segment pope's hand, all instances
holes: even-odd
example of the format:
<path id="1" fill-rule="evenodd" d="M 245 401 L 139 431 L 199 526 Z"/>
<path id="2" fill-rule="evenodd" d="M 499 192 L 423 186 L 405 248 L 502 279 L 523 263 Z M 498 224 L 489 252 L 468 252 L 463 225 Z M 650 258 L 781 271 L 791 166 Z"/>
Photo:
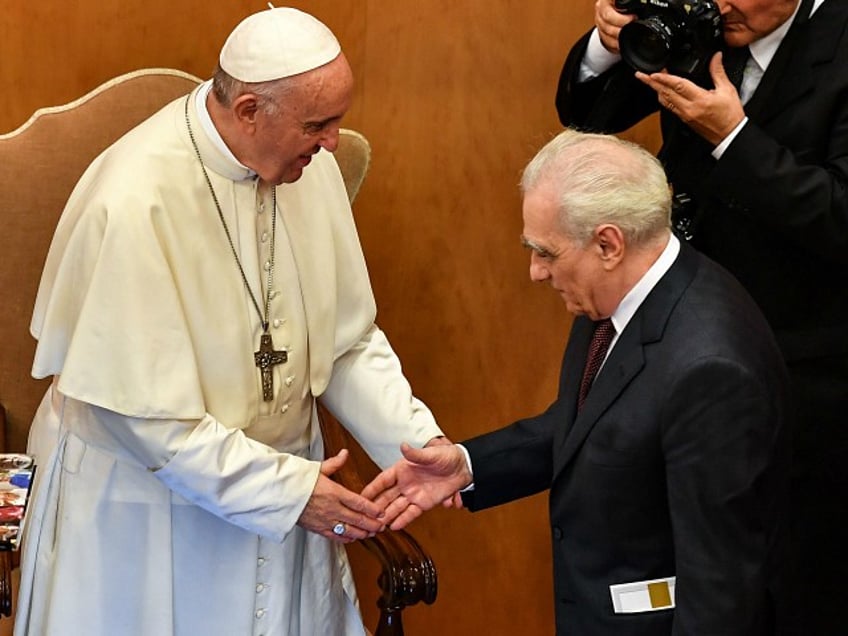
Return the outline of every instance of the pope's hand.
<path id="1" fill-rule="evenodd" d="M 299 526 L 333 540 L 346 543 L 372 536 L 386 527 L 382 519 L 383 507 L 347 489 L 330 479 L 330 476 L 340 469 L 347 459 L 348 451 L 344 449 L 337 454 L 321 463 L 321 471 L 311 496 L 298 521 Z"/>

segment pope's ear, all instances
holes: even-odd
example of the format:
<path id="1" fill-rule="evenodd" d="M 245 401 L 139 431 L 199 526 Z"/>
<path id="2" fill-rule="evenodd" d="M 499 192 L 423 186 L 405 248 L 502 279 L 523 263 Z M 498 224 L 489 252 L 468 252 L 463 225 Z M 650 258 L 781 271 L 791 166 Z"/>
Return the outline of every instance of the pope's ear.
<path id="1" fill-rule="evenodd" d="M 604 224 L 597 227 L 594 233 L 594 237 L 600 257 L 608 269 L 614 268 L 623 258 L 625 250 L 625 243 L 623 234 L 620 228 L 611 224 Z"/>
<path id="2" fill-rule="evenodd" d="M 246 93 L 241 95 L 233 101 L 231 108 L 235 118 L 239 124 L 250 128 L 254 127 L 256 123 L 256 119 L 259 109 L 259 101 L 257 95 L 250 93 Z"/>

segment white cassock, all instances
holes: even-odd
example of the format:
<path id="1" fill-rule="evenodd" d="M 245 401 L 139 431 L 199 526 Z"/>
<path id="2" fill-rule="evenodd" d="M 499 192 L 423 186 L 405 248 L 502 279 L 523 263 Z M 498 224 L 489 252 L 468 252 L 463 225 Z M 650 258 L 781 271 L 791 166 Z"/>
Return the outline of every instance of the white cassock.
<path id="1" fill-rule="evenodd" d="M 321 150 L 296 183 L 279 186 L 270 323 L 275 349 L 287 349 L 289 360 L 273 369 L 274 400 L 263 402 L 260 374 L 253 361 L 261 332 L 260 320 L 242 280 L 189 137 L 182 97 L 130 132 L 95 160 L 73 192 L 55 233 L 37 297 L 31 332 L 39 340 L 32 375 L 55 378 L 34 420 L 29 444 L 39 463 L 24 536 L 16 636 L 210 636 L 277 635 L 326 636 L 364 633 L 344 548 L 295 525 L 317 481 L 323 450 L 314 412 L 314 397 L 320 395 L 381 467 L 398 460 L 401 440 L 420 446 L 441 433 L 428 409 L 415 398 L 384 335 L 374 324 L 375 304 L 342 179 L 332 155 Z M 271 246 L 271 198 L 243 168 L 220 151 L 204 131 L 191 98 L 189 112 L 192 129 L 249 282 L 262 306 Z"/>

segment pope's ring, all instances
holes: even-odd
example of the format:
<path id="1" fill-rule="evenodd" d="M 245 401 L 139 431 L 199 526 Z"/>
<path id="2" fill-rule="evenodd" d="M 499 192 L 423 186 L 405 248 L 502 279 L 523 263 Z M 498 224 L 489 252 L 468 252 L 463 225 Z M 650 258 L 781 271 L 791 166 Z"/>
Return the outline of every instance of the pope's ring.
<path id="1" fill-rule="evenodd" d="M 345 524 L 341 522 L 339 522 L 335 524 L 335 525 L 332 529 L 333 533 L 339 536 L 341 536 L 345 534 L 346 528 Z"/>

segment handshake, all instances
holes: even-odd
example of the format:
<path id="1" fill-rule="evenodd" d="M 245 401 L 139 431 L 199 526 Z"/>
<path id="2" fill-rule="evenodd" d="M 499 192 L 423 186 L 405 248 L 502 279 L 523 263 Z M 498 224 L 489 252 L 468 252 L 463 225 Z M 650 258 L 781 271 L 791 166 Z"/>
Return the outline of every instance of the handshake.
<path id="1" fill-rule="evenodd" d="M 418 449 L 401 444 L 402 459 L 382 472 L 357 495 L 329 478 L 347 462 L 348 451 L 344 450 L 321 463 L 321 473 L 311 496 L 298 521 L 298 525 L 333 540 L 346 543 L 373 536 L 387 528 L 400 531 L 424 512 L 440 504 L 446 507 L 462 508 L 462 503 L 459 491 L 473 482 L 464 451 L 445 438 L 434 438 L 424 448 Z"/>

